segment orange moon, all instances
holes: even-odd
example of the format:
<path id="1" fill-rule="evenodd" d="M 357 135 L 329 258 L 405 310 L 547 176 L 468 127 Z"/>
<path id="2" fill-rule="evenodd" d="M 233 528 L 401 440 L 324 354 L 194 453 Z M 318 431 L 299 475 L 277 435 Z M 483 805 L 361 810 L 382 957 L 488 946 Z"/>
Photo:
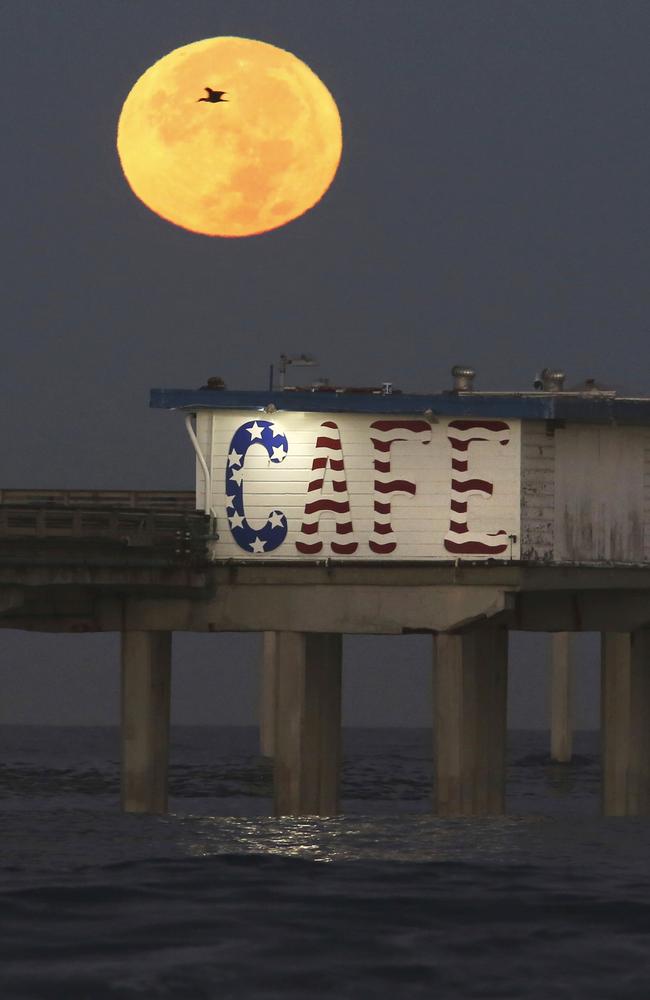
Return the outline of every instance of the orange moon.
<path id="1" fill-rule="evenodd" d="M 137 81 L 125 100 L 118 123 L 117 147 L 122 169 L 135 195 L 158 216 L 186 229 L 209 236 L 244 237 L 275 229 L 302 215 L 319 201 L 332 183 L 341 157 L 342 133 L 339 111 L 328 89 L 307 65 L 291 53 L 265 42 L 235 37 L 215 37 L 177 48 L 151 66 Z M 198 101 L 206 96 L 206 88 L 226 92 L 220 102 Z"/>

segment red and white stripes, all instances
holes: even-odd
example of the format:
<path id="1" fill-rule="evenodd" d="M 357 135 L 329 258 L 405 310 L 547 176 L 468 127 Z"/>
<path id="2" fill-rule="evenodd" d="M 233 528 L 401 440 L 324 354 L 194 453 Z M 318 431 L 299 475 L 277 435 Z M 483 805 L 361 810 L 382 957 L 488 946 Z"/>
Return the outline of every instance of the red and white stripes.
<path id="1" fill-rule="evenodd" d="M 416 495 L 416 486 L 413 481 L 401 479 L 391 479 L 391 466 L 390 453 L 391 445 L 397 441 L 418 441 L 427 445 L 431 439 L 431 425 L 423 420 L 378 420 L 371 424 L 371 440 L 374 450 L 374 462 L 375 476 L 374 525 L 369 542 L 370 549 L 376 554 L 388 554 L 394 551 L 397 544 L 391 522 L 391 497 L 397 494 Z"/>
<path id="2" fill-rule="evenodd" d="M 323 541 L 318 538 L 320 516 L 323 511 L 334 511 L 335 530 L 338 537 L 352 534 L 353 528 L 350 511 L 350 504 L 339 428 L 335 422 L 327 421 L 321 424 L 321 429 L 327 429 L 326 433 L 320 433 L 317 438 L 312 466 L 312 477 L 307 487 L 308 497 L 305 506 L 299 538 L 295 543 L 297 549 L 301 554 L 318 554 L 323 548 Z M 358 542 L 347 542 L 331 541 L 331 551 L 340 555 L 349 555 L 354 553 L 358 547 Z M 331 472 L 331 486 L 338 499 L 323 496 L 324 479 L 328 468 Z M 314 499 L 309 498 L 309 494 L 314 494 Z"/>
<path id="3" fill-rule="evenodd" d="M 448 436 L 452 449 L 451 512 L 450 528 L 444 540 L 444 547 L 449 552 L 458 554 L 497 555 L 504 552 L 508 546 L 507 532 L 503 530 L 492 533 L 471 532 L 467 523 L 468 499 L 471 495 L 486 497 L 493 496 L 493 482 L 472 477 L 469 471 L 468 450 L 472 441 L 491 441 L 504 446 L 510 442 L 510 428 L 507 423 L 497 420 L 451 420 L 448 426 Z"/>

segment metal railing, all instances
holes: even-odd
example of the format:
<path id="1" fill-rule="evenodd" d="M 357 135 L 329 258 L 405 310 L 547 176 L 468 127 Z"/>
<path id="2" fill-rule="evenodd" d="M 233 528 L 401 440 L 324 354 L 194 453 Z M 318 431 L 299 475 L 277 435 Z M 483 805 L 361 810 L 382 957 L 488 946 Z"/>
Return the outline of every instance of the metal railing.
<path id="1" fill-rule="evenodd" d="M 0 493 L 0 544 L 4 547 L 13 542 L 45 542 L 50 546 L 58 540 L 77 545 L 84 542 L 117 545 L 124 548 L 140 548 L 155 549 L 178 558 L 191 557 L 201 558 L 207 556 L 207 546 L 213 526 L 208 516 L 195 508 L 195 493 L 188 491 L 142 491 L 3 489 Z"/>
<path id="2" fill-rule="evenodd" d="M 122 508 L 141 508 L 149 510 L 181 510 L 194 511 L 196 507 L 194 491 L 157 491 L 91 490 L 33 489 L 0 489 L 0 506 L 51 506 L 62 507 L 97 506 L 103 509 Z"/>

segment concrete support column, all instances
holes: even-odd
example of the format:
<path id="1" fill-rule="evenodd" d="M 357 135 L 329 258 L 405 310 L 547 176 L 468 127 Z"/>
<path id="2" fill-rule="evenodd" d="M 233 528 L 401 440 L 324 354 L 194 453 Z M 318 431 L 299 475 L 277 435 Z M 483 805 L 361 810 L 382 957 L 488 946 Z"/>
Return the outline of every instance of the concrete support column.
<path id="1" fill-rule="evenodd" d="M 571 657 L 572 633 L 560 632 L 551 634 L 550 718 L 551 732 L 551 759 L 556 762 L 567 763 L 571 761 L 572 755 L 573 722 L 572 713 L 572 691 L 573 683 Z"/>
<path id="2" fill-rule="evenodd" d="M 320 634 L 277 632 L 276 637 L 276 707 L 274 789 L 276 815 L 309 815 L 332 816 L 338 813 L 339 789 L 341 710 L 341 672 L 342 636 L 337 634 Z"/>
<path id="3" fill-rule="evenodd" d="M 650 629 L 641 629 L 632 633 L 602 633 L 601 709 L 601 727 L 603 786 L 603 814 L 611 816 L 650 815 Z"/>
<path id="4" fill-rule="evenodd" d="M 508 633 L 504 628 L 477 628 L 463 634 L 438 634 L 435 639 L 433 683 L 434 701 L 434 763 L 436 774 L 435 812 L 442 816 L 475 816 L 503 814 L 505 810 L 505 759 L 507 728 L 507 665 Z"/>
<path id="5" fill-rule="evenodd" d="M 276 666 L 277 646 L 276 633 L 272 631 L 263 632 L 263 642 L 262 661 L 260 669 L 259 733 L 260 741 L 260 752 L 263 756 L 274 757 L 276 698 Z"/>
<path id="6" fill-rule="evenodd" d="M 166 813 L 167 805 L 171 663 L 171 632 L 128 631 L 122 633 L 121 742 L 122 746 L 121 795 L 122 809 L 127 812 L 154 813 Z"/>

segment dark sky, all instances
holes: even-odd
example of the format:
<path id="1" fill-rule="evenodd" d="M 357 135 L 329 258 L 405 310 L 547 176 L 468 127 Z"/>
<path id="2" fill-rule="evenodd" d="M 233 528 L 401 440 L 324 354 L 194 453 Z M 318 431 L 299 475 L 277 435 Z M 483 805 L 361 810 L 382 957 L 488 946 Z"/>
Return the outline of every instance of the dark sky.
<path id="1" fill-rule="evenodd" d="M 409 2 L 272 0 L 5 0 L 0 10 L 0 102 L 3 120 L 3 317 L 1 462 L 4 487 L 192 488 L 193 462 L 178 415 L 147 410 L 151 386 L 194 387 L 218 373 L 233 387 L 258 387 L 281 352 L 313 352 L 321 362 L 320 374 L 345 385 L 391 381 L 407 390 L 435 390 L 449 386 L 449 366 L 460 361 L 476 367 L 481 388 L 524 388 L 544 364 L 565 367 L 570 385 L 589 376 L 628 390 L 648 391 L 649 299 L 650 5 L 636 0 L 413 0 Z M 115 151 L 116 121 L 130 86 L 153 61 L 182 44 L 223 33 L 258 38 L 295 52 L 324 80 L 338 103 L 345 131 L 342 164 L 331 190 L 313 211 L 278 231 L 245 240 L 219 240 L 192 234 L 165 223 L 138 202 L 123 179 Z M 9 721 L 115 721 L 117 710 L 117 640 L 115 636 L 53 637 L 6 633 L 1 672 L 0 718 Z M 346 643 L 346 721 L 427 724 L 428 641 L 355 639 Z M 208 637 L 177 639 L 174 716 L 179 721 L 253 721 L 257 637 Z M 514 640 L 512 697 L 514 725 L 543 725 L 545 714 L 542 644 L 531 638 Z M 595 721 L 595 648 L 592 641 L 583 668 L 584 724 Z M 395 684 L 396 658 L 407 679 Z"/>

